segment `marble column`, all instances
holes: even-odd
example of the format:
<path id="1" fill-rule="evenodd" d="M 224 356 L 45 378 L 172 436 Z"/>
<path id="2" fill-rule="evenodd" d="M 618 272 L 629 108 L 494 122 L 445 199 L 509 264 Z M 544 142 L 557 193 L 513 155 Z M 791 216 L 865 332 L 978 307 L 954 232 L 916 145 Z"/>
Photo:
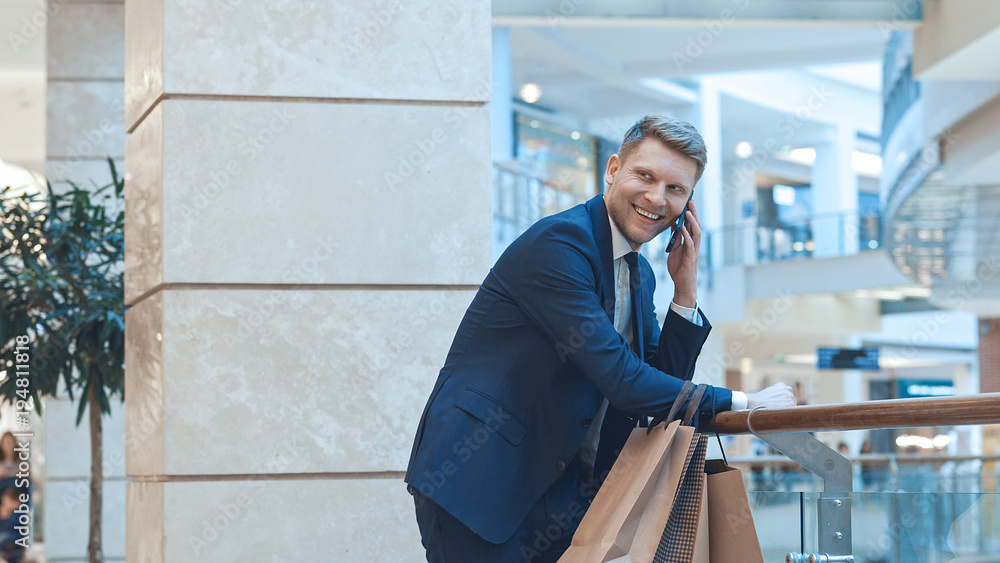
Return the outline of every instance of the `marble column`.
<path id="1" fill-rule="evenodd" d="M 465 309 L 491 264 L 490 122 L 490 4 L 485 1 L 381 1 L 365 3 L 149 0 L 130 0 L 126 9 L 126 300 L 131 306 L 126 317 L 126 413 L 128 493 L 127 549 L 128 561 L 414 561 L 423 558 L 411 501 L 402 481 L 417 421 Z"/>
<path id="2" fill-rule="evenodd" d="M 45 175 L 56 191 L 65 190 L 67 179 L 86 189 L 99 187 L 111 182 L 108 157 L 118 162 L 119 174 L 124 168 L 125 136 L 124 127 L 124 5 L 122 1 L 79 1 L 51 0 L 30 19 L 34 23 L 43 23 L 47 46 L 46 152 Z M 90 434 L 86 418 L 76 426 L 77 396 L 72 401 L 66 395 L 45 400 L 44 415 L 45 436 L 44 455 L 45 483 L 41 516 L 46 559 L 70 563 L 86 562 L 89 527 Z M 125 426 L 124 405 L 113 402 L 111 415 L 103 417 L 103 493 L 102 548 L 105 562 L 125 561 Z"/>

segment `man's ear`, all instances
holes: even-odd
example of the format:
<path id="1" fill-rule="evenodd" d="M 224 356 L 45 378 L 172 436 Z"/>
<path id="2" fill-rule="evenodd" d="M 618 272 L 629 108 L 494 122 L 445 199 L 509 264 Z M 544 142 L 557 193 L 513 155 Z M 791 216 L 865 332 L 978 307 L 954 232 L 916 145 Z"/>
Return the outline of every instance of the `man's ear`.
<path id="1" fill-rule="evenodd" d="M 607 185 L 611 185 L 613 183 L 615 174 L 619 171 L 620 161 L 618 154 L 612 154 L 608 161 L 604 178 Z"/>

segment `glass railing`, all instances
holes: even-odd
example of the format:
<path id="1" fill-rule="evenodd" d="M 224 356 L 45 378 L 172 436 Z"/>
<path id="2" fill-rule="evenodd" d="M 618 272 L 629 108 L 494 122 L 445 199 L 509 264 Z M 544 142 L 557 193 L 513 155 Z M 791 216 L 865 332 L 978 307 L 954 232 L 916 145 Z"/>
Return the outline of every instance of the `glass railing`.
<path id="1" fill-rule="evenodd" d="M 913 62 L 912 31 L 894 31 L 891 35 L 886 47 L 883 63 L 883 121 L 881 139 L 884 141 L 890 138 L 903 116 L 920 97 L 920 83 L 913 79 Z"/>
<path id="2" fill-rule="evenodd" d="M 578 193 L 571 184 L 532 175 L 522 170 L 493 165 L 493 204 L 494 260 L 521 234 L 541 218 L 563 211 L 588 200 L 593 194 Z"/>
<path id="3" fill-rule="evenodd" d="M 882 248 L 883 224 L 880 212 L 859 209 L 850 211 L 816 214 L 802 221 L 777 225 L 755 225 L 731 226 L 704 231 L 702 242 L 702 262 L 706 268 L 716 269 L 729 266 L 761 264 L 775 262 L 854 255 L 858 253 Z"/>
<path id="4" fill-rule="evenodd" d="M 805 561 L 811 558 L 830 561 L 932 563 L 948 561 L 1000 562 L 1000 516 L 997 491 L 996 455 L 978 456 L 892 456 L 870 454 L 849 460 L 813 437 L 808 432 L 871 429 L 990 424 L 1000 423 L 1000 393 L 925 399 L 900 399 L 840 405 L 825 405 L 719 413 L 715 425 L 720 432 L 735 434 L 750 432 L 788 458 L 732 460 L 734 464 L 750 464 L 744 473 L 759 540 L 767 561 Z M 787 469 L 792 461 L 810 472 Z M 861 487 L 872 492 L 854 492 Z M 913 462 L 901 467 L 898 461 Z"/>
<path id="5" fill-rule="evenodd" d="M 930 563 L 963 561 L 980 563 L 1000 561 L 1000 520 L 997 516 L 1000 498 L 996 493 L 883 493 L 850 493 L 853 555 L 855 563 Z M 766 563 L 784 561 L 788 552 L 813 553 L 818 552 L 818 507 L 821 500 L 821 493 L 756 491 L 748 493 L 757 533 Z"/>

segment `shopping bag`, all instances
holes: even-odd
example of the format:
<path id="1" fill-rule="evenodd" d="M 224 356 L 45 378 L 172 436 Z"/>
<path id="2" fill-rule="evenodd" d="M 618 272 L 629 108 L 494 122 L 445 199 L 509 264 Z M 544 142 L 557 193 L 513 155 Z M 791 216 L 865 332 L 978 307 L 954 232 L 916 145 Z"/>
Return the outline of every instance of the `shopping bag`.
<path id="1" fill-rule="evenodd" d="M 616 544 L 609 554 L 610 557 L 620 557 L 627 554 L 632 561 L 652 561 L 662 533 L 667 524 L 680 482 L 684 473 L 685 463 L 689 462 L 688 454 L 695 429 L 689 426 L 680 426 L 677 430 L 658 478 L 648 501 L 643 510 L 630 545 Z"/>
<path id="2" fill-rule="evenodd" d="M 739 469 L 727 465 L 724 460 L 707 460 L 705 468 L 707 483 L 707 510 L 708 516 L 711 560 L 719 562 L 738 561 L 749 563 L 763 563 L 763 558 L 751 511 L 743 477 Z"/>
<path id="3" fill-rule="evenodd" d="M 609 553 L 616 545 L 628 547 L 639 520 L 658 479 L 680 424 L 675 421 L 668 424 L 658 426 L 648 433 L 646 429 L 638 428 L 633 430 L 619 456 L 587 511 L 573 537 L 571 545 L 558 561 L 561 563 L 600 563 L 606 560 Z M 689 442 L 692 432 L 685 432 Z"/>
<path id="4" fill-rule="evenodd" d="M 692 424 L 706 387 L 698 386 L 692 395 L 689 407 L 674 434 L 654 482 L 646 477 L 643 494 L 635 497 L 628 516 L 617 529 L 616 537 L 605 552 L 603 561 L 607 563 L 725 563 L 732 561 L 764 563 L 741 471 L 726 464 L 725 460 L 706 460 L 708 435 L 694 432 Z M 685 387 L 676 404 L 683 403 L 690 389 Z M 668 417 L 672 425 L 678 424 L 673 409 Z M 599 527 L 592 518 L 590 526 Z M 618 478 L 632 473 L 623 471 Z M 629 439 L 635 438 L 638 430 Z"/>
<path id="5" fill-rule="evenodd" d="M 705 524 L 710 522 L 707 518 L 708 508 L 706 498 L 705 458 L 707 450 L 707 435 L 695 434 L 689 451 L 684 473 L 681 479 L 667 523 L 662 533 L 655 553 L 652 559 L 652 563 L 709 563 L 710 547 L 711 532 Z M 639 559 L 635 557 L 631 560 L 638 563 Z"/>
<path id="6" fill-rule="evenodd" d="M 662 426 L 657 424 L 647 429 L 640 428 L 634 429 L 574 535 L 570 546 L 560 559 L 560 563 L 599 563 L 629 556 L 636 535 L 642 533 L 643 552 L 649 552 L 646 561 L 650 561 L 664 527 L 686 464 L 691 458 L 694 429 L 674 419 L 681 406 L 695 389 L 692 401 L 700 401 L 705 389 L 698 390 L 692 382 L 685 382 Z M 703 463 L 696 473 L 703 475 Z M 648 510 L 652 500 L 655 510 Z M 691 414 L 696 409 L 688 409 Z"/>

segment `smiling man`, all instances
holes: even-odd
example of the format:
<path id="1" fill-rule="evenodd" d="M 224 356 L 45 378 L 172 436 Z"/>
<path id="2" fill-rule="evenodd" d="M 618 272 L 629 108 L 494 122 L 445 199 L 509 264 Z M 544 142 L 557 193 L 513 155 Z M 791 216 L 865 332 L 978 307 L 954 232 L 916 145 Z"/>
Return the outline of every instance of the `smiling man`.
<path id="1" fill-rule="evenodd" d="M 647 416 L 664 415 L 694 370 L 695 361 L 711 327 L 697 305 L 697 270 L 701 231 L 693 200 L 666 266 L 676 289 L 661 331 L 653 306 L 655 276 L 648 262 L 636 251 L 671 226 L 683 211 L 706 164 L 706 148 L 700 135 L 692 125 L 670 117 L 646 116 L 628 130 L 617 154 L 607 161 L 605 194 L 559 214 L 541 220 L 510 245 L 485 279 L 461 323 L 418 426 L 405 481 L 415 500 L 417 520 L 429 562 L 556 561 L 568 546 L 575 529 L 630 433 Z M 794 406 L 792 390 L 781 382 L 753 395 L 711 386 L 698 407 L 701 414 L 759 406 Z"/>

